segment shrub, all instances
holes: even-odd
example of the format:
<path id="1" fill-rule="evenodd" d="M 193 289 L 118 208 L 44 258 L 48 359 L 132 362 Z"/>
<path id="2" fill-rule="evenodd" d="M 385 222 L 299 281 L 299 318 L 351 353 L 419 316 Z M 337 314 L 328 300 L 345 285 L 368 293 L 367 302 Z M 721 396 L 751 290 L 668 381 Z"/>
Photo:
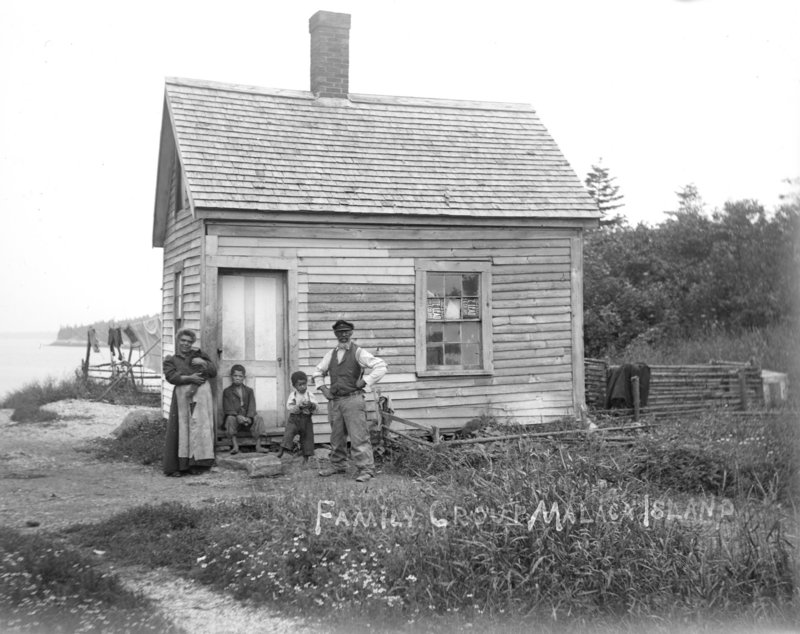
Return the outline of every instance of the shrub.
<path id="1" fill-rule="evenodd" d="M 46 422 L 54 420 L 59 417 L 56 413 L 40 408 L 38 403 L 30 401 L 20 401 L 11 416 L 11 420 L 17 422 Z"/>
<path id="2" fill-rule="evenodd" d="M 7 395 L 0 405 L 1 407 L 14 409 L 12 420 L 23 422 L 42 422 L 52 420 L 58 417 L 39 408 L 45 404 L 67 399 L 96 399 L 106 393 L 108 386 L 90 381 L 84 381 L 82 377 L 77 375 L 70 379 L 55 380 L 51 378 L 41 381 L 31 382 Z M 104 398 L 110 402 L 127 405 L 157 406 L 160 401 L 160 395 L 156 393 L 140 392 L 133 389 L 130 385 L 122 384 L 111 390 Z"/>
<path id="3" fill-rule="evenodd" d="M 93 445 L 94 451 L 98 458 L 111 461 L 118 460 L 129 461 L 144 465 L 159 465 L 162 458 L 166 432 L 166 424 L 164 420 L 155 418 L 142 418 L 129 427 L 117 437 L 97 439 Z"/>
<path id="4" fill-rule="evenodd" d="M 2 403 L 2 407 L 7 408 L 29 407 L 33 404 L 40 405 L 61 400 L 73 398 L 81 398 L 84 391 L 78 378 L 55 380 L 51 378 L 40 381 L 33 381 L 8 394 Z"/>

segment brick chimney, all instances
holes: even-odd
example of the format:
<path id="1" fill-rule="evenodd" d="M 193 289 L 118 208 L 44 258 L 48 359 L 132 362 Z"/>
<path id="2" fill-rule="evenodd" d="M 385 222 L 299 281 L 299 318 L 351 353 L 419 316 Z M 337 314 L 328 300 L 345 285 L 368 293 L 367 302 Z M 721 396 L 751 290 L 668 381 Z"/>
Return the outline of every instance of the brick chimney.
<path id="1" fill-rule="evenodd" d="M 351 15 L 326 11 L 318 11 L 309 19 L 309 31 L 311 36 L 310 47 L 310 82 L 311 92 L 317 97 L 340 98 L 347 99 L 349 88 L 349 34 Z"/>

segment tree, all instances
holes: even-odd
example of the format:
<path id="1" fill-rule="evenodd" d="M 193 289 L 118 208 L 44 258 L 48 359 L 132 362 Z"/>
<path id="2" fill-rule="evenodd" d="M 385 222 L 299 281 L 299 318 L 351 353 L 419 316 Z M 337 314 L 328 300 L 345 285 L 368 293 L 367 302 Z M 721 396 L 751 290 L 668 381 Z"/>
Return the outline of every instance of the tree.
<path id="1" fill-rule="evenodd" d="M 679 199 L 677 212 L 666 212 L 669 214 L 679 213 L 690 214 L 702 214 L 705 210 L 705 203 L 702 199 L 696 186 L 694 183 L 689 183 L 676 193 Z"/>
<path id="2" fill-rule="evenodd" d="M 788 205 L 796 208 L 800 208 L 800 177 L 795 178 L 787 178 L 782 180 L 789 190 L 779 195 L 779 198 L 782 202 L 782 206 Z"/>
<path id="3" fill-rule="evenodd" d="M 584 343 L 587 356 L 612 356 L 620 352 L 635 339 L 642 336 L 659 337 L 665 325 L 676 320 L 671 313 L 671 297 L 663 282 L 662 262 L 655 256 L 657 230 L 640 223 L 637 227 L 622 226 L 614 231 L 595 231 L 587 233 L 584 254 L 585 267 L 584 282 Z"/>
<path id="4" fill-rule="evenodd" d="M 619 192 L 619 186 L 614 183 L 616 177 L 609 176 L 609 170 L 601 165 L 603 159 L 599 159 L 598 164 L 593 164 L 584 182 L 590 196 L 596 201 L 601 213 L 600 226 L 619 226 L 624 224 L 624 218 L 618 214 L 610 215 L 612 211 L 624 205 L 621 201 L 624 197 Z"/>
<path id="5" fill-rule="evenodd" d="M 695 186 L 688 185 L 678 192 L 678 205 L 661 224 L 651 228 L 641 223 L 638 227 L 621 226 L 612 231 L 586 232 L 584 252 L 584 345 L 587 356 L 615 355 L 637 342 L 657 343 L 694 336 L 714 328 L 734 332 L 746 329 L 756 329 L 793 321 L 800 312 L 800 195 L 790 193 L 772 214 L 755 200 L 727 201 L 722 208 L 707 212 Z"/>

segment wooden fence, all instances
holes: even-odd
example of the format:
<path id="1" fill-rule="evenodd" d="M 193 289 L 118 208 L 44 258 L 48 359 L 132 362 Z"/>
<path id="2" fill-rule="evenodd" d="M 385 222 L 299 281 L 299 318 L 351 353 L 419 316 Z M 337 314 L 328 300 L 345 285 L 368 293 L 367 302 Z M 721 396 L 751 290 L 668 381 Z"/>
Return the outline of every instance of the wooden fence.
<path id="1" fill-rule="evenodd" d="M 605 402 L 607 375 L 609 367 L 605 361 L 596 359 L 586 358 L 584 363 L 585 381 L 585 401 L 587 406 L 591 409 L 603 409 Z"/>
<path id="2" fill-rule="evenodd" d="M 132 364 L 125 362 L 117 362 L 113 364 L 104 364 L 88 366 L 87 378 L 93 381 L 110 384 L 115 381 L 120 385 L 126 382 L 139 390 L 149 392 L 159 392 L 161 388 L 161 375 L 154 373 L 146 368 L 141 364 Z"/>
<path id="3" fill-rule="evenodd" d="M 641 409 L 641 413 L 665 413 L 696 410 L 714 407 L 728 407 L 741 410 L 764 408 L 764 395 L 760 368 L 746 363 L 717 362 L 704 365 L 651 365 L 648 404 Z M 585 359 L 585 389 L 587 406 L 594 412 L 635 413 L 627 410 L 605 410 L 607 379 L 612 367 L 604 361 L 596 359 Z"/>

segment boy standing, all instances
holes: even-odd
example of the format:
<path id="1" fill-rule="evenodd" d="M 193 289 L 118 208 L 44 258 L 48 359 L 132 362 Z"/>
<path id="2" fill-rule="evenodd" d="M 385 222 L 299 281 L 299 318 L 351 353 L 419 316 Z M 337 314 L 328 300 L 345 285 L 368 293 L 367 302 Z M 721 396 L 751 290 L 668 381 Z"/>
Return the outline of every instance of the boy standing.
<path id="1" fill-rule="evenodd" d="M 290 375 L 293 388 L 290 394 L 286 405 L 289 412 L 289 417 L 279 453 L 279 459 L 285 451 L 292 452 L 294 435 L 299 434 L 301 446 L 305 463 L 314 453 L 314 439 L 312 415 L 317 410 L 317 403 L 312 393 L 307 390 L 308 378 L 304 372 L 298 371 Z"/>
<path id="2" fill-rule="evenodd" d="M 261 416 L 257 414 L 255 394 L 252 389 L 244 384 L 246 373 L 244 366 L 236 364 L 231 367 L 231 384 L 223 392 L 223 411 L 226 431 L 232 442 L 231 456 L 239 453 L 237 434 L 239 430 L 250 430 L 256 444 L 256 451 L 263 453 L 268 451 L 261 446 L 262 438 L 265 434 L 265 425 Z"/>

